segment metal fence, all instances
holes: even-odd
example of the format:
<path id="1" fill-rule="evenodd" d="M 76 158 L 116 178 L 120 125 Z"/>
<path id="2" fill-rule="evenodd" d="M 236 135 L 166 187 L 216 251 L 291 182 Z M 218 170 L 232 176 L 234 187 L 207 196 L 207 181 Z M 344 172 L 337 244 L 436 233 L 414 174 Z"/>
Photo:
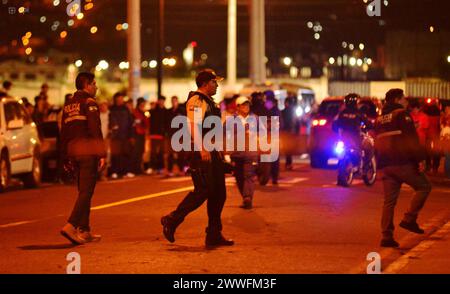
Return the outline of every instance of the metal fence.
<path id="1" fill-rule="evenodd" d="M 450 82 L 406 82 L 406 87 L 405 91 L 408 96 L 429 97 L 448 99 L 450 99 Z"/>
<path id="2" fill-rule="evenodd" d="M 335 82 L 330 82 L 328 86 L 328 92 L 330 96 L 343 96 L 349 93 L 357 93 L 363 96 L 370 96 L 383 98 L 384 94 L 389 88 L 394 87 L 402 88 L 405 92 L 407 96 L 440 98 L 445 99 L 450 99 L 450 82 L 432 81 L 390 81 L 382 82 L 378 81 L 374 82 L 345 82 L 337 81 Z"/>

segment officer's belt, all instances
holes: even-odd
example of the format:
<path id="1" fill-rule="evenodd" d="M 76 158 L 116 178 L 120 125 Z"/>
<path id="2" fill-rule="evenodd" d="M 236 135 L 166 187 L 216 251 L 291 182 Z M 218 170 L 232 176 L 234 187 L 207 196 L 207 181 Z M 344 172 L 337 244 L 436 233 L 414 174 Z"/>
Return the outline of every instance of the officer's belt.
<path id="1" fill-rule="evenodd" d="M 64 123 L 66 123 L 76 120 L 83 120 L 81 121 L 87 120 L 87 117 L 84 115 L 75 115 L 77 116 L 73 116 L 65 119 Z"/>
<path id="2" fill-rule="evenodd" d="M 401 129 L 396 131 L 392 131 L 383 133 L 378 135 L 377 138 L 378 139 L 385 137 L 393 136 L 397 135 L 401 135 L 402 133 Z"/>

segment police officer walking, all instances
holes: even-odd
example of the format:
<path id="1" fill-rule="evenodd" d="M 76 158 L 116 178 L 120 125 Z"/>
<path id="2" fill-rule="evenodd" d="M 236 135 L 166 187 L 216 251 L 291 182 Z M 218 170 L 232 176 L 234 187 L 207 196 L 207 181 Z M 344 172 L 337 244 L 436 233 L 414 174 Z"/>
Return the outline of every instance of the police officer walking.
<path id="1" fill-rule="evenodd" d="M 104 146 L 98 107 L 95 97 L 97 89 L 95 77 L 92 73 L 83 72 L 78 74 L 76 81 L 76 91 L 71 99 L 65 102 L 63 110 L 61 133 L 61 154 L 64 164 L 65 171 L 76 173 L 78 181 L 78 197 L 68 222 L 61 230 L 61 234 L 74 244 L 78 245 L 90 242 L 100 241 L 101 236 L 92 234 L 90 231 L 89 221 L 91 202 L 95 187 L 98 175 L 98 171 L 104 167 L 106 154 Z"/>
<path id="2" fill-rule="evenodd" d="M 395 207 L 400 191 L 401 186 L 404 182 L 415 190 L 415 194 L 411 201 L 409 209 L 405 214 L 399 226 L 416 234 L 423 234 L 424 230 L 420 228 L 416 221 L 419 213 L 423 206 L 431 190 L 431 185 L 423 171 L 423 161 L 426 157 L 426 153 L 419 143 L 419 139 L 411 116 L 407 113 L 406 108 L 408 103 L 404 96 L 403 90 L 399 89 L 391 89 L 386 94 L 386 103 L 383 109 L 382 114 L 377 120 L 375 128 L 376 136 L 375 147 L 378 160 L 378 167 L 382 169 L 383 175 L 382 181 L 384 188 L 384 201 L 381 226 L 382 228 L 382 234 L 381 247 L 397 247 L 400 245 L 393 239 L 394 223 L 393 225 Z"/>
<path id="3" fill-rule="evenodd" d="M 173 212 L 161 218 L 161 223 L 163 226 L 163 233 L 166 239 L 170 242 L 175 242 L 174 236 L 176 228 L 180 225 L 188 214 L 198 208 L 207 200 L 208 226 L 206 229 L 206 236 L 205 243 L 207 247 L 224 246 L 230 246 L 234 244 L 234 241 L 226 239 L 221 233 L 222 229 L 221 213 L 225 203 L 226 197 L 225 175 L 224 164 L 220 151 L 206 151 L 204 146 L 201 144 L 192 150 L 202 150 L 191 152 L 190 158 L 190 167 L 191 175 L 194 185 L 194 190 L 187 195 Z M 203 136 L 209 130 L 203 126 L 203 122 L 207 117 L 216 116 L 220 119 L 221 115 L 220 110 L 213 100 L 212 96 L 216 94 L 218 83 L 222 78 L 217 76 L 213 70 L 204 70 L 197 74 L 196 81 L 198 90 L 189 94 L 186 104 L 187 116 L 191 123 L 190 131 L 192 140 L 195 144 L 193 130 L 198 126 L 194 124 L 194 113 L 200 114 L 202 121 L 201 127 Z"/>

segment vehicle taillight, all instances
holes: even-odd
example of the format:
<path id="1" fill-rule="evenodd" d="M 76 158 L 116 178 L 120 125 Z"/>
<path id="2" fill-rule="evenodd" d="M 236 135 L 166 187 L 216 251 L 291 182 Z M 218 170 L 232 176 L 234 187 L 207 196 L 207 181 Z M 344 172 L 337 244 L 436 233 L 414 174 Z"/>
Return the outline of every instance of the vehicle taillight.
<path id="1" fill-rule="evenodd" d="M 312 125 L 315 126 L 324 126 L 327 122 L 327 120 L 326 119 L 322 119 L 318 120 L 316 119 L 312 121 Z"/>

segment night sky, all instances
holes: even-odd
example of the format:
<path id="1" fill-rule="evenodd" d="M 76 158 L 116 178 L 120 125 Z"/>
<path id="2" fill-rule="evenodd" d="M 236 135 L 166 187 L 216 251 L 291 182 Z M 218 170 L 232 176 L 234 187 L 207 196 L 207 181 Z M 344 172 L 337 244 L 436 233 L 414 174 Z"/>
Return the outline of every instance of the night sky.
<path id="1" fill-rule="evenodd" d="M 427 32 L 432 25 L 435 32 L 446 30 L 450 32 L 450 21 L 448 21 L 449 0 L 388 0 L 387 6 L 381 1 L 381 17 L 369 17 L 366 13 L 366 5 L 363 0 L 266 0 L 266 25 L 267 55 L 271 62 L 283 56 L 300 56 L 305 60 L 338 54 L 342 51 L 342 42 L 365 45 L 366 56 L 375 57 L 377 46 L 383 45 L 386 31 L 401 29 Z M 55 7 L 52 0 L 0 0 L 0 44 L 1 60 L 13 58 L 26 58 L 21 40 L 27 31 L 33 32 L 29 43 L 35 56 L 48 55 L 51 49 L 72 53 L 74 57 L 95 63 L 102 59 L 118 62 L 126 59 L 126 31 L 116 31 L 117 24 L 126 22 L 126 0 L 92 0 L 93 8 L 84 12 L 85 16 L 82 20 L 76 20 L 74 26 L 68 27 L 67 22 L 70 18 L 65 12 L 67 4 L 65 0 L 60 0 L 60 4 Z M 165 0 L 165 36 L 168 56 L 176 56 L 181 59 L 182 50 L 191 41 L 197 41 L 196 58 L 202 53 L 208 53 L 208 64 L 216 68 L 224 69 L 226 60 L 227 18 L 227 0 Z M 142 59 L 149 60 L 156 58 L 156 32 L 157 0 L 141 0 L 142 12 Z M 248 28 L 249 14 L 246 0 L 238 0 L 238 58 L 240 63 L 246 63 L 248 59 Z M 321 25 L 320 40 L 315 40 L 313 29 L 308 28 L 308 22 Z M 25 13 L 10 14 L 9 7 L 28 7 Z M 61 23 L 55 31 L 51 31 L 51 25 L 57 20 Z M 89 31 L 92 26 L 98 26 L 98 32 L 92 35 Z M 59 34 L 65 30 L 69 33 L 63 41 Z M 12 46 L 13 40 L 17 40 L 18 45 Z M 46 17 L 44 24 L 40 20 L 42 16 Z"/>

